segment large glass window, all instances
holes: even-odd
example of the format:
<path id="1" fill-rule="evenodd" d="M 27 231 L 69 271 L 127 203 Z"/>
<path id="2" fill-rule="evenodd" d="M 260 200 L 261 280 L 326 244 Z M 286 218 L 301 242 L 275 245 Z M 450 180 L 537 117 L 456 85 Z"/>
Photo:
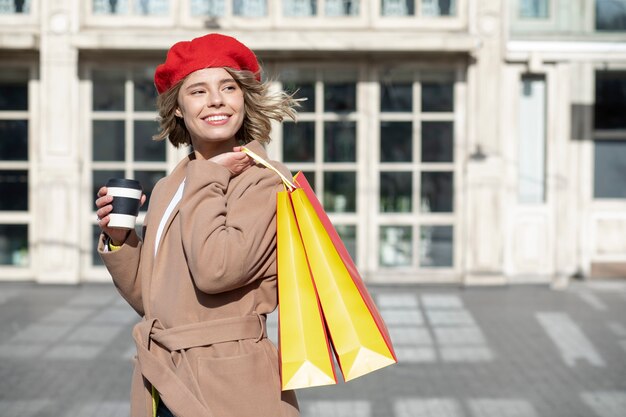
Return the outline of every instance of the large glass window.
<path id="1" fill-rule="evenodd" d="M 626 122 L 624 116 L 626 112 L 626 71 L 597 71 L 595 83 L 594 156 L 594 198 L 603 199 L 626 199 L 626 194 L 626 148 Z"/>
<path id="2" fill-rule="evenodd" d="M 598 130 L 626 130 L 626 71 L 596 71 L 595 88 L 594 127 Z"/>
<path id="3" fill-rule="evenodd" d="M 268 15 L 268 7 L 267 0 L 191 0 L 190 7 L 192 16 L 221 17 L 225 17 L 229 12 L 229 8 L 232 12 L 232 15 L 243 17 L 264 17 Z"/>
<path id="4" fill-rule="evenodd" d="M 519 17 L 527 19 L 545 19 L 549 17 L 549 0 L 519 0 Z"/>
<path id="5" fill-rule="evenodd" d="M 0 0 L 0 14 L 26 14 L 30 13 L 31 7 L 31 0 Z"/>
<path id="6" fill-rule="evenodd" d="M 166 175 L 167 142 L 155 142 L 152 138 L 158 131 L 158 124 L 156 120 L 156 92 L 151 78 L 155 68 L 149 67 L 117 67 L 94 69 L 91 73 L 92 80 L 91 143 L 91 192 L 95 196 L 99 188 L 105 184 L 108 179 L 121 177 L 137 179 L 141 184 L 148 199 L 139 212 L 145 212 L 149 206 L 149 198 L 156 182 Z M 93 265 L 100 265 L 101 261 L 95 252 L 95 239 L 91 257 Z M 92 207 L 94 213 L 91 217 L 95 220 L 95 202 Z M 92 224 L 93 229 L 97 230 L 97 225 Z"/>
<path id="7" fill-rule="evenodd" d="M 609 199 L 626 199 L 626 160 L 626 139 L 622 140 L 596 140 L 594 146 L 594 164 L 595 168 L 594 173 L 594 197 L 600 199 L 604 198 Z"/>
<path id="8" fill-rule="evenodd" d="M 626 0 L 596 0 L 595 5 L 595 26 L 598 31 L 626 31 Z"/>
<path id="9" fill-rule="evenodd" d="M 546 121 L 546 84 L 545 77 L 533 75 L 524 75 L 520 81 L 518 132 L 518 199 L 521 204 L 539 204 L 545 202 Z"/>
<path id="10" fill-rule="evenodd" d="M 349 16 L 359 16 L 359 10 L 360 0 L 326 0 L 323 2 L 316 0 L 282 0 L 283 8 L 283 15 L 290 17 L 309 17 L 321 15 L 332 17 Z M 322 4 L 324 5 L 322 9 Z"/>
<path id="11" fill-rule="evenodd" d="M 356 237 L 360 232 L 357 226 L 356 214 L 360 209 L 357 203 L 358 178 L 357 173 L 358 133 L 357 98 L 357 73 L 352 70 L 302 70 L 298 68 L 287 68 L 282 71 L 280 78 L 286 91 L 296 92 L 296 98 L 305 99 L 299 111 L 299 119 L 297 123 L 287 121 L 282 124 L 282 159 L 294 173 L 303 171 L 340 234 L 344 233 L 352 243 L 347 245 L 352 257 L 356 259 Z M 337 220 L 341 215 L 341 221 Z"/>
<path id="12" fill-rule="evenodd" d="M 24 221 L 30 209 L 29 196 L 29 138 L 28 129 L 29 125 L 28 100 L 28 70 L 24 68 L 0 68 L 0 266 L 10 266 L 25 267 L 29 265 L 29 247 L 28 232 L 30 225 Z"/>
<path id="13" fill-rule="evenodd" d="M 92 0 L 93 13 L 97 15 L 133 15 L 156 16 L 163 16 L 169 14 L 169 0 Z"/>
<path id="14" fill-rule="evenodd" d="M 351 254 L 367 272 L 390 274 L 421 270 L 445 274 L 456 267 L 455 237 L 458 229 L 455 197 L 459 170 L 455 148 L 457 109 L 455 98 L 455 71 L 448 68 L 420 69 L 410 66 L 381 67 L 375 70 L 365 67 L 317 68 L 294 66 L 282 68 L 278 76 L 283 88 L 302 100 L 297 123 L 285 120 L 275 138 L 279 157 L 293 173 L 303 171 Z"/>
<path id="15" fill-rule="evenodd" d="M 226 0 L 191 0 L 191 12 L 192 16 L 198 16 L 198 15 L 210 17 L 221 17 L 225 16 L 226 10 Z"/>
<path id="16" fill-rule="evenodd" d="M 347 16 L 359 16 L 359 8 L 360 0 L 326 0 L 325 5 L 325 15 L 330 17 Z"/>
<path id="17" fill-rule="evenodd" d="M 430 73 L 391 69 L 381 74 L 380 87 L 380 107 L 378 196 L 379 202 L 378 206 L 380 235 L 379 248 L 379 265 L 386 268 L 405 267 L 432 268 L 453 266 L 453 248 L 454 177 L 454 87 L 452 74 L 444 72 Z"/>
<path id="18" fill-rule="evenodd" d="M 457 13 L 457 0 L 381 0 L 381 12 L 382 16 L 412 16 L 416 15 L 421 16 L 455 16 Z"/>

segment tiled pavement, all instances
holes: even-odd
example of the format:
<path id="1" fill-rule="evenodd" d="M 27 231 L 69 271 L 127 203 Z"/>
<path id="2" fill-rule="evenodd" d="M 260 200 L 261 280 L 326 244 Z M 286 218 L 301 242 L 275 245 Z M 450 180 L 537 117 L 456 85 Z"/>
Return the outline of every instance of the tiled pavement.
<path id="1" fill-rule="evenodd" d="M 577 282 L 565 290 L 555 291 L 542 286 L 471 288 L 416 286 L 371 286 L 371 291 L 389 327 L 400 362 L 396 365 L 352 381 L 334 386 L 300 390 L 299 395 L 302 417 L 626 417 L 626 281 L 606 282 Z M 127 417 L 131 362 L 134 352 L 130 330 L 138 318 L 117 294 L 111 285 L 45 286 L 27 283 L 0 283 L 0 417 Z M 269 322 L 270 336 L 276 340 L 276 317 L 272 316 Z"/>

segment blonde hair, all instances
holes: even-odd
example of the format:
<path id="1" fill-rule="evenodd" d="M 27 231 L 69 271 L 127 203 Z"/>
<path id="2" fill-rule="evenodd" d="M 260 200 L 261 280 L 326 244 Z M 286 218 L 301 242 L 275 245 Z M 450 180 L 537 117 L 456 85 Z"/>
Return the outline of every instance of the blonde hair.
<path id="1" fill-rule="evenodd" d="M 286 116 L 295 121 L 297 115 L 296 110 L 300 105 L 293 95 L 282 91 L 270 92 L 270 81 L 259 82 L 251 71 L 237 70 L 230 68 L 224 68 L 235 80 L 244 93 L 244 117 L 242 125 L 236 135 L 238 142 L 243 145 L 255 140 L 265 144 L 270 142 L 271 120 L 282 122 Z M 159 114 L 160 132 L 152 138 L 155 140 L 163 140 L 167 138 L 176 147 L 191 145 L 191 137 L 186 127 L 183 119 L 175 116 L 175 111 L 178 107 L 178 94 L 185 78 L 157 97 L 157 107 Z"/>

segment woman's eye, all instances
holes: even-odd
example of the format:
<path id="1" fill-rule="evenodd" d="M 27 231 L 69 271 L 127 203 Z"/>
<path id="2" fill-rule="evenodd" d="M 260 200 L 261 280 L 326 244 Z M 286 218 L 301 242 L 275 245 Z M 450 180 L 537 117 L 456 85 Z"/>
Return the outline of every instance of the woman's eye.
<path id="1" fill-rule="evenodd" d="M 194 90 L 190 93 L 193 95 L 195 95 L 200 94 L 204 92 L 204 90 Z"/>

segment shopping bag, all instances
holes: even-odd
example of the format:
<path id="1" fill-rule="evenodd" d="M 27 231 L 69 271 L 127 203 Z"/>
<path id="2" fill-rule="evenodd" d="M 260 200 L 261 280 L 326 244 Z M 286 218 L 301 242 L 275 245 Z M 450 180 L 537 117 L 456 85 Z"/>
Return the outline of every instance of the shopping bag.
<path id="1" fill-rule="evenodd" d="M 279 317 L 278 321 L 279 333 L 279 347 L 282 389 L 285 390 L 333 384 L 337 382 L 329 343 L 314 286 L 288 191 L 277 193 L 277 244 Z"/>
<path id="2" fill-rule="evenodd" d="M 337 382 L 331 349 L 319 303 L 293 209 L 289 190 L 295 189 L 295 185 L 270 164 L 245 147 L 245 152 L 258 162 L 277 173 L 281 178 L 286 190 L 277 193 L 277 265 L 278 278 L 277 282 L 279 299 L 278 316 L 279 352 L 282 390 L 286 390 L 334 384 Z"/>
<path id="3" fill-rule="evenodd" d="M 295 175 L 293 183 L 287 179 L 275 168 L 248 149 L 243 150 L 258 162 L 275 171 L 282 179 L 295 216 L 295 221 L 301 240 L 316 292 L 339 366 L 346 381 L 353 379 L 397 362 L 388 331 L 351 258 L 316 196 L 302 173 Z M 279 325 L 280 339 L 286 335 L 280 325 L 280 315 L 281 307 L 279 307 Z M 288 347 L 286 341 L 281 343 L 282 350 Z M 279 289 L 281 278 L 281 272 L 279 268 Z M 307 332 L 309 328 L 303 327 L 303 333 Z M 279 266 L 281 259 L 279 242 Z"/>
<path id="4" fill-rule="evenodd" d="M 299 173 L 293 178 L 297 187 L 290 195 L 314 281 L 337 359 L 345 380 L 348 381 L 397 362 L 387 328 L 344 245 L 303 174 Z"/>

